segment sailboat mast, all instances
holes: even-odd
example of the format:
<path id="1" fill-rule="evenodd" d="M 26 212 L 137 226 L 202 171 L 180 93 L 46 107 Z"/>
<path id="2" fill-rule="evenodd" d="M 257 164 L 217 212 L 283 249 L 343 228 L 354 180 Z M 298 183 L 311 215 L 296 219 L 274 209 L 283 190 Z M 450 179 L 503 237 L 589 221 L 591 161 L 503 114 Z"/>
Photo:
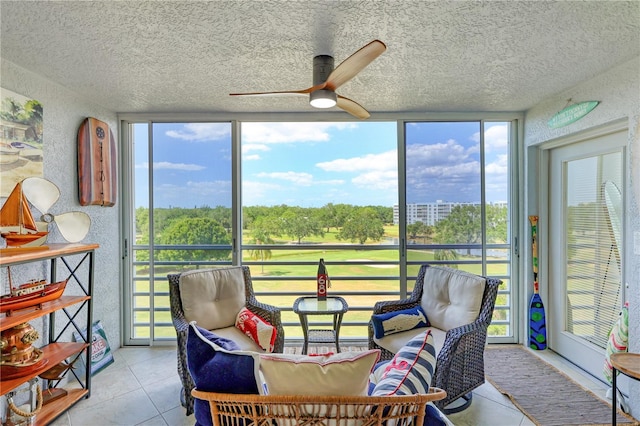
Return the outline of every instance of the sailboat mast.
<path id="1" fill-rule="evenodd" d="M 19 219 L 19 234 L 21 234 L 25 233 L 23 228 L 24 218 L 23 212 L 24 204 L 24 197 L 23 192 L 22 185 L 20 182 L 20 192 L 18 217 Z"/>

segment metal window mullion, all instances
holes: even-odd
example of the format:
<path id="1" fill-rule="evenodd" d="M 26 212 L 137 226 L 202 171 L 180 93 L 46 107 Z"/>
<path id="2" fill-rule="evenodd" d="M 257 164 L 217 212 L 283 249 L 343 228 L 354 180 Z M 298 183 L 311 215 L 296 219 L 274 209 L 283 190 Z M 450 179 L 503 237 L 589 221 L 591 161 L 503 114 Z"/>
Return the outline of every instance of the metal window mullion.
<path id="1" fill-rule="evenodd" d="M 148 187 L 149 223 L 149 328 L 149 345 L 153 347 L 154 339 L 154 304 L 155 282 L 155 260 L 154 247 L 155 243 L 154 220 L 154 180 L 153 133 L 153 122 L 149 120 L 148 139 L 148 161 L 149 165 L 148 170 Z"/>
<path id="2" fill-rule="evenodd" d="M 403 299 L 407 297 L 407 289 L 408 285 L 407 280 L 407 255 L 406 232 L 406 142 L 405 121 L 397 121 L 397 153 L 398 161 L 397 165 L 398 173 L 398 206 L 399 216 L 398 220 L 399 226 L 399 245 L 398 250 L 399 252 L 400 298 Z"/>
<path id="3" fill-rule="evenodd" d="M 240 265 L 242 262 L 242 188 L 241 134 L 241 123 L 235 120 L 231 122 L 232 175 L 232 265 Z"/>
<path id="4" fill-rule="evenodd" d="M 133 342 L 133 307 L 132 303 L 134 266 L 133 261 L 133 246 L 135 242 L 134 234 L 135 212 L 134 206 L 135 191 L 129 190 L 135 186 L 135 177 L 133 173 L 134 151 L 135 140 L 133 136 L 134 132 L 134 123 L 128 121 L 120 120 L 121 145 L 120 154 L 121 168 L 120 193 L 123 194 L 120 215 L 123 224 L 122 252 L 122 278 L 124 285 L 122 296 L 122 303 L 124 308 L 122 312 L 123 320 L 120 329 L 123 336 L 123 341 L 128 344 Z"/>
<path id="5" fill-rule="evenodd" d="M 485 191 L 486 187 L 485 176 L 485 122 L 483 118 L 480 122 L 480 136 L 479 140 L 480 146 L 480 182 L 481 192 L 480 196 L 481 218 L 481 242 L 482 264 L 482 275 L 487 276 L 487 237 L 486 214 L 486 196 Z"/>

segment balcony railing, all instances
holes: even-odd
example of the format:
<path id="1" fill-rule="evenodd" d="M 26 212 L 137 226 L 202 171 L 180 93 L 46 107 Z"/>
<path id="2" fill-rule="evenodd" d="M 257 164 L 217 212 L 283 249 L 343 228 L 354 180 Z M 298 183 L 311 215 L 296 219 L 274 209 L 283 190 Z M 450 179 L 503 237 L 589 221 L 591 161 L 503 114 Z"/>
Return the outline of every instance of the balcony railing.
<path id="1" fill-rule="evenodd" d="M 297 297 L 316 295 L 316 275 L 319 258 L 324 258 L 331 282 L 328 294 L 344 297 L 349 304 L 349 311 L 345 314 L 341 329 L 341 340 L 361 342 L 367 338 L 367 325 L 376 301 L 404 298 L 412 290 L 420 265 L 426 263 L 444 265 L 500 278 L 504 283 L 499 292 L 489 336 L 510 337 L 513 329 L 511 310 L 511 298 L 509 245 L 484 245 L 484 253 L 505 254 L 491 257 L 470 255 L 466 253 L 483 253 L 483 245 L 410 245 L 407 251 L 407 279 L 402 281 L 400 274 L 399 246 L 394 244 L 369 245 L 351 244 L 292 244 L 287 245 L 242 245 L 242 264 L 250 267 L 255 292 L 259 301 L 281 307 L 287 342 L 301 340 L 302 334 L 299 319 L 293 312 L 293 303 Z M 158 341 L 176 339 L 170 315 L 167 274 L 196 269 L 231 265 L 231 260 L 195 260 L 187 261 L 147 260 L 152 252 L 156 260 L 161 250 L 182 250 L 231 251 L 231 245 L 201 245 L 197 246 L 159 245 L 154 246 L 136 245 L 133 248 L 135 257 L 132 299 L 132 325 L 134 338 L 147 339 Z M 458 259 L 434 260 L 434 250 L 453 250 L 461 254 Z M 313 327 L 327 327 L 331 325 L 331 317 L 315 316 Z M 268 259 L 252 258 L 248 254 L 261 252 L 268 253 Z"/>

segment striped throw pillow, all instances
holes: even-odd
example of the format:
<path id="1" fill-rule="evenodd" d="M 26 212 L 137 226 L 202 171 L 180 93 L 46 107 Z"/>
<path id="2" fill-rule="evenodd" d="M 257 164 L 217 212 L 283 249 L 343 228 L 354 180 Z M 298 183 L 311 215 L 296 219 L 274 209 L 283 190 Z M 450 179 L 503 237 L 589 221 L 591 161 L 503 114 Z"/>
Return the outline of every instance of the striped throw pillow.
<path id="1" fill-rule="evenodd" d="M 428 393 L 436 362 L 436 354 L 433 341 L 433 337 L 429 329 L 415 337 L 406 344 L 394 357 L 387 366 L 380 380 L 376 385 L 372 393 L 373 396 L 397 395 L 424 394 Z"/>

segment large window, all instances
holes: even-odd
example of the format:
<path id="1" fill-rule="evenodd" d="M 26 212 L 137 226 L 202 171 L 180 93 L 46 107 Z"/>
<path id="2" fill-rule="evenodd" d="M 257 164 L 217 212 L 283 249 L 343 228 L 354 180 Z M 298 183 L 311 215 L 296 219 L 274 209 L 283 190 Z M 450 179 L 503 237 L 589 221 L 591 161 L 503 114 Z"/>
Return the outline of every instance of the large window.
<path id="1" fill-rule="evenodd" d="M 243 237 L 242 264 L 252 265 L 255 288 L 262 293 L 260 300 L 282 307 L 286 338 L 302 338 L 302 330 L 292 308 L 296 296 L 315 294 L 319 258 L 325 259 L 331 283 L 328 293 L 345 297 L 350 310 L 345 314 L 341 337 L 366 339 L 371 308 L 376 301 L 397 297 L 399 286 L 398 226 L 393 223 L 393 206 L 398 200 L 397 131 L 396 122 L 286 123 L 263 123 L 243 123 L 241 127 Z M 318 325 L 328 325 L 332 317 L 316 317 Z"/>
<path id="2" fill-rule="evenodd" d="M 202 265 L 231 264 L 232 214 L 231 123 L 137 123 L 131 125 L 134 169 L 132 185 L 133 218 L 131 223 L 133 228 L 132 242 L 131 285 L 128 290 L 130 340 L 152 340 L 175 339 L 175 332 L 171 322 L 166 274 Z"/>
<path id="3" fill-rule="evenodd" d="M 405 152 L 406 174 L 406 212 L 401 216 L 401 209 L 396 205 L 394 217 L 397 224 L 401 217 L 406 217 L 405 236 L 407 243 L 407 262 L 409 275 L 414 276 L 422 263 L 440 264 L 482 275 L 496 277 L 503 280 L 496 306 L 493 324 L 488 334 L 498 336 L 511 336 L 513 330 L 510 317 L 511 245 L 509 187 L 509 152 L 511 129 L 511 122 L 466 121 L 462 122 L 410 122 L 405 125 L 406 145 Z"/>
<path id="4" fill-rule="evenodd" d="M 365 340 L 372 307 L 377 301 L 401 298 L 412 288 L 419 265 L 429 261 L 504 279 L 490 335 L 512 339 L 511 293 L 510 166 L 512 122 L 425 122 L 373 121 L 345 122 L 124 122 L 124 139 L 129 141 L 128 161 L 132 170 L 129 197 L 123 204 L 129 222 L 126 237 L 129 257 L 125 263 L 126 344 L 144 344 L 175 339 L 170 313 L 167 274 L 193 269 L 235 264 L 250 265 L 254 288 L 261 301 L 281 307 L 287 340 L 302 339 L 302 329 L 292 307 L 296 297 L 315 294 L 318 261 L 325 260 L 331 282 L 328 293 L 344 297 L 350 305 L 342 324 L 341 339 Z M 315 325 L 329 325 L 331 318 L 319 316 Z"/>

